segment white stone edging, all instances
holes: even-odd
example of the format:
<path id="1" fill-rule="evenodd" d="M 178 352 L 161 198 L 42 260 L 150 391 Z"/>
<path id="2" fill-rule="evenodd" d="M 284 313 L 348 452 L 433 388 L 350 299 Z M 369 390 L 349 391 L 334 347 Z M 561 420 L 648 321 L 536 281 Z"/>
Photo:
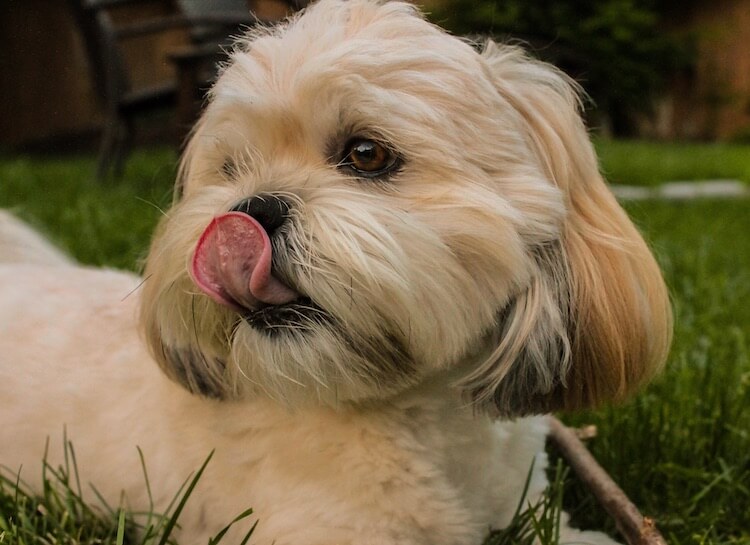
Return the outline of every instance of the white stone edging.
<path id="1" fill-rule="evenodd" d="M 653 187 L 647 187 L 612 184 L 610 187 L 616 197 L 621 200 L 685 200 L 703 198 L 743 198 L 750 197 L 750 189 L 743 181 L 726 179 L 718 180 L 686 181 L 677 181 L 669 182 Z"/>

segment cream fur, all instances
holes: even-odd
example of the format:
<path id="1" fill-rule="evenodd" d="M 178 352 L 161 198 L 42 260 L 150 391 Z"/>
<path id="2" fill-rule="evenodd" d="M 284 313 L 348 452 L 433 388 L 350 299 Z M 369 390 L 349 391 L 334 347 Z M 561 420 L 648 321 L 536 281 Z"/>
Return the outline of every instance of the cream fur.
<path id="1" fill-rule="evenodd" d="M 6 211 L 0 209 L 0 261 L 6 264 L 18 262 L 28 264 L 33 263 L 43 265 L 61 265 L 73 263 L 63 252 L 49 244 L 47 240 Z"/>
<path id="2" fill-rule="evenodd" d="M 503 528 L 516 509 L 531 462 L 536 459 L 529 500 L 533 501 L 545 487 L 544 419 L 537 414 L 619 400 L 650 378 L 663 363 L 670 339 L 671 319 L 665 287 L 650 251 L 604 184 L 580 117 L 575 87 L 555 69 L 529 59 L 517 48 L 488 44 L 482 54 L 424 21 L 412 6 L 397 2 L 322 0 L 285 26 L 248 35 L 238 46 L 216 84 L 184 155 L 176 200 L 154 237 L 143 280 L 131 274 L 76 266 L 11 217 L 0 215 L 0 397 L 7 402 L 0 415 L 0 462 L 36 485 L 45 441 L 49 436 L 51 463 L 60 462 L 63 426 L 74 445 L 83 481 L 93 483 L 109 503 L 144 510 L 148 504 L 136 446 L 143 450 L 158 510 L 214 448 L 215 454 L 182 519 L 181 543 L 200 544 L 250 505 L 260 520 L 253 544 L 479 544 L 490 528 Z M 279 195 L 291 205 L 290 217 L 274 238 L 274 265 L 281 278 L 326 311 L 330 322 L 304 318 L 264 332 L 200 292 L 187 271 L 197 240 L 211 220 L 244 198 L 263 193 Z M 365 180 L 340 165 L 341 148 L 354 136 L 376 139 L 400 156 L 401 166 L 388 178 Z M 564 528 L 563 541 L 610 542 L 606 536 Z"/>

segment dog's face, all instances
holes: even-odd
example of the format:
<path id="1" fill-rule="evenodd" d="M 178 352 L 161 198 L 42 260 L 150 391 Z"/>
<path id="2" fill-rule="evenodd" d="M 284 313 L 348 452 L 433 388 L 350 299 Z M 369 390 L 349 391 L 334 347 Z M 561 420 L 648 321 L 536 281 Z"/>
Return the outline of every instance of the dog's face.
<path id="1" fill-rule="evenodd" d="M 361 0 L 322 0 L 285 27 L 255 35 L 240 44 L 212 90 L 208 105 L 182 160 L 181 195 L 159 228 L 147 264 L 141 316 L 154 354 L 168 375 L 194 392 L 225 399 L 264 395 L 293 404 L 309 402 L 331 404 L 388 397 L 435 376 L 448 376 L 479 406 L 507 416 L 584 405 L 621 397 L 652 374 L 663 362 L 669 341 L 670 315 L 661 275 L 642 239 L 603 185 L 587 135 L 577 113 L 577 95 L 565 78 L 548 66 L 528 60 L 518 49 L 489 44 L 482 54 L 426 22 L 409 5 Z"/>

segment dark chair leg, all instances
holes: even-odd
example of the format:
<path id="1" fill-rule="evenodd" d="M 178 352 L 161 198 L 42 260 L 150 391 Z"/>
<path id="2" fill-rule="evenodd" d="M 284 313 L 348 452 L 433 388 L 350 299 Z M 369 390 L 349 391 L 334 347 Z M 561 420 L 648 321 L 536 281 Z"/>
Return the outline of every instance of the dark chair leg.
<path id="1" fill-rule="evenodd" d="M 128 119 L 122 119 L 119 125 L 119 132 L 117 141 L 117 145 L 114 156 L 113 173 L 115 179 L 121 179 L 124 172 L 125 163 L 131 152 L 133 147 L 134 131 L 132 120 Z"/>
<path id="2" fill-rule="evenodd" d="M 102 138 L 100 145 L 96 174 L 97 181 L 101 182 L 105 180 L 113 160 L 113 155 L 116 150 L 120 122 L 116 116 L 107 116 L 104 123 Z"/>
<path id="3" fill-rule="evenodd" d="M 132 150 L 134 129 L 132 121 L 117 115 L 109 115 L 105 121 L 98 161 L 96 177 L 97 181 L 104 182 L 110 175 L 116 180 L 122 177 L 126 160 Z"/>

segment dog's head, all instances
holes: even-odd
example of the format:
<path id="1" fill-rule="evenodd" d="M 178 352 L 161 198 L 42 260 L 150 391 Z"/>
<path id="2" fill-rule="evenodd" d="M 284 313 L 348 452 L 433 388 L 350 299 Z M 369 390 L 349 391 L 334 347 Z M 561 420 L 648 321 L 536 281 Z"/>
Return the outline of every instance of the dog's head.
<path id="1" fill-rule="evenodd" d="M 254 34 L 238 45 L 210 94 L 209 103 L 188 144 L 182 164 L 180 196 L 160 226 L 147 262 L 141 317 L 154 354 L 168 375 L 196 393 L 228 399 L 267 395 L 293 404 L 306 401 L 329 404 L 383 398 L 438 376 L 448 376 L 481 409 L 503 415 L 517 415 L 617 401 L 649 378 L 662 364 L 670 342 L 671 318 L 665 287 L 655 261 L 634 226 L 606 188 L 581 119 L 576 88 L 556 69 L 528 58 L 518 48 L 488 44 L 482 53 L 425 21 L 410 4 L 364 0 L 322 0 L 283 27 Z"/>

